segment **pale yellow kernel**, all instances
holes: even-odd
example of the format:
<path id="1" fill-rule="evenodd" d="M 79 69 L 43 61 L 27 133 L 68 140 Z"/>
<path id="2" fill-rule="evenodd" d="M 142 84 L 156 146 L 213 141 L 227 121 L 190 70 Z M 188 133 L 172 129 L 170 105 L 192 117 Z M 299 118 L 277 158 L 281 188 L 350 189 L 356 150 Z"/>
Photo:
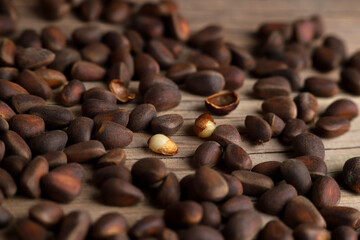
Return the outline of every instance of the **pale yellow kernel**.
<path id="1" fill-rule="evenodd" d="M 155 134 L 157 135 L 153 135 L 148 141 L 149 148 L 154 152 L 159 153 L 165 155 L 175 155 L 177 152 L 178 154 L 178 148 L 175 142 L 171 141 L 173 140 L 167 136 L 163 134 Z"/>

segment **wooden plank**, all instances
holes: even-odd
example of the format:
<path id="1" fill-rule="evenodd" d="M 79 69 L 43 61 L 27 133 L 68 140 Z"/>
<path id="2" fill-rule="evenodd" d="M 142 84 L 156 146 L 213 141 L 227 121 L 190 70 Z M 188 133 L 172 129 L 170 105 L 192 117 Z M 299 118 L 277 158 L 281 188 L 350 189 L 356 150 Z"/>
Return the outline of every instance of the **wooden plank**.
<path id="1" fill-rule="evenodd" d="M 251 47 L 255 45 L 253 34 L 260 23 L 271 20 L 291 21 L 297 18 L 309 16 L 316 13 L 321 14 L 324 18 L 328 33 L 339 35 L 346 40 L 348 52 L 352 53 L 359 48 L 360 32 L 356 31 L 360 20 L 360 5 L 357 0 L 336 1 L 338 0 L 318 1 L 307 0 L 299 1 L 277 0 L 272 1 L 258 0 L 196 0 L 183 0 L 178 2 L 183 15 L 187 18 L 193 31 L 199 29 L 210 23 L 220 23 L 226 28 L 228 40 L 245 47 Z M 180 150 L 175 157 L 163 157 L 149 151 L 146 143 L 151 134 L 145 133 L 136 133 L 133 142 L 126 149 L 128 160 L 126 165 L 130 167 L 139 159 L 146 157 L 159 157 L 164 161 L 170 171 L 175 172 L 179 178 L 193 172 L 190 162 L 195 149 L 205 140 L 195 137 L 192 128 L 194 119 L 206 110 L 204 106 L 204 97 L 182 91 L 182 103 L 174 109 L 158 114 L 176 113 L 181 114 L 185 120 L 183 127 L 173 138 L 178 145 Z M 237 91 L 241 98 L 240 104 L 236 110 L 224 117 L 214 117 L 217 124 L 231 124 L 238 127 L 243 137 L 243 146 L 250 155 L 254 165 L 266 161 L 272 160 L 281 161 L 294 156 L 290 146 L 285 146 L 276 139 L 262 145 L 255 146 L 247 140 L 244 131 L 244 118 L 250 114 L 261 114 L 261 100 L 252 99 L 252 87 L 256 79 L 247 77 L 244 86 Z M 99 190 L 91 184 L 92 167 L 86 163 L 87 174 L 81 195 L 73 203 L 63 205 L 66 212 L 78 209 L 88 210 L 94 220 L 107 211 L 118 211 L 125 215 L 131 223 L 145 215 L 152 213 L 161 213 L 161 210 L 155 208 L 147 201 L 136 206 L 121 208 L 102 205 L 99 201 Z M 340 137 L 333 139 L 324 139 L 326 150 L 326 155 L 325 159 L 330 173 L 334 175 L 341 171 L 343 163 L 349 158 L 360 155 L 360 118 L 356 118 L 352 123 L 351 131 Z M 20 14 L 19 29 L 34 28 L 39 31 L 46 25 L 51 24 L 59 26 L 70 37 L 72 30 L 84 24 L 74 14 L 55 22 L 45 22 L 38 14 L 37 0 L 16 0 L 15 2 Z M 40 200 L 31 200 L 18 196 L 4 202 L 3 206 L 7 208 L 17 217 L 23 217 L 27 215 L 28 208 Z M 342 92 L 333 98 L 319 98 L 319 113 L 322 113 L 329 104 L 339 98 L 351 98 L 360 106 L 360 98 Z M 340 204 L 354 207 L 360 209 L 360 198 L 348 191 L 342 189 L 342 198 Z M 105 31 L 112 29 L 121 30 L 119 26 L 100 23 L 96 23 Z M 118 105 L 130 110 L 142 100 L 139 96 L 133 103 Z M 301 73 L 302 78 L 320 74 L 311 70 Z M 339 71 L 338 70 L 326 75 L 339 82 Z M 85 87 L 106 86 L 101 83 L 87 83 Z M 138 82 L 131 82 L 130 90 L 137 91 Z M 81 114 L 81 108 L 77 106 L 72 108 L 77 115 Z M 264 214 L 264 223 L 273 217 Z M 292 93 L 293 98 L 298 93 Z M 48 103 L 56 104 L 53 100 Z M 317 44 L 321 44 L 320 40 Z"/>

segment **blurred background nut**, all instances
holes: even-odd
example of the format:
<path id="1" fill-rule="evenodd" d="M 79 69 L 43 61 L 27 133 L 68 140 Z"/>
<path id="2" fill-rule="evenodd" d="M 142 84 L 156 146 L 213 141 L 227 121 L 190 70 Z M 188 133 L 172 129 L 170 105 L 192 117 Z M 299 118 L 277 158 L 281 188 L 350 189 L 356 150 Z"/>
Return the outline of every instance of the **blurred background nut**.
<path id="1" fill-rule="evenodd" d="M 153 133 L 161 133 L 167 135 L 173 135 L 180 129 L 184 122 L 183 118 L 181 115 L 177 114 L 167 114 L 157 117 L 153 118 L 151 122 L 151 129 Z"/>
<path id="2" fill-rule="evenodd" d="M 139 160 L 133 165 L 133 166 L 131 170 L 132 177 L 134 178 L 134 183 L 135 181 L 137 185 L 139 185 L 143 187 L 150 187 L 157 184 L 158 183 L 166 177 L 166 172 L 167 172 L 165 164 L 159 159 L 157 158 L 144 158 Z"/>

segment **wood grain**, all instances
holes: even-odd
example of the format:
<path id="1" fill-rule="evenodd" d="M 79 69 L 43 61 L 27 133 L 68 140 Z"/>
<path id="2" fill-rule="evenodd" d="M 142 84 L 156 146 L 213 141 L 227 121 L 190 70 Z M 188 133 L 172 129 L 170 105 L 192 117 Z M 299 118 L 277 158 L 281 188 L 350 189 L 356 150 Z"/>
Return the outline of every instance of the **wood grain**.
<path id="1" fill-rule="evenodd" d="M 346 42 L 349 55 L 358 49 L 360 40 L 360 33 L 358 29 L 360 21 L 360 4 L 358 0 L 339 1 L 335 0 L 320 1 L 304 0 L 298 1 L 274 0 L 182 0 L 178 1 L 182 14 L 188 19 L 192 30 L 197 30 L 210 23 L 220 23 L 226 28 L 228 40 L 245 47 L 250 48 L 254 46 L 253 34 L 259 24 L 265 21 L 274 20 L 292 21 L 297 18 L 309 16 L 313 14 L 320 14 L 324 17 L 327 33 L 341 36 Z M 159 113 L 159 115 L 170 113 L 178 113 L 184 117 L 185 121 L 183 126 L 173 139 L 179 146 L 179 153 L 173 157 L 163 157 L 148 151 L 146 141 L 151 136 L 147 133 L 136 133 L 133 142 L 125 149 L 128 157 L 127 166 L 129 167 L 140 158 L 147 157 L 160 157 L 166 164 L 169 171 L 173 171 L 180 178 L 194 171 L 188 162 L 198 145 L 205 141 L 194 136 L 192 129 L 194 119 L 206 110 L 204 106 L 204 97 L 196 96 L 182 91 L 182 103 L 177 107 L 169 111 Z M 254 146 L 246 140 L 246 135 L 243 130 L 245 117 L 249 114 L 260 114 L 262 101 L 251 98 L 252 89 L 255 79 L 247 78 L 243 87 L 237 91 L 241 98 L 240 104 L 236 110 L 224 117 L 214 117 L 217 124 L 229 123 L 239 128 L 244 140 L 243 147 L 249 152 L 254 164 L 271 160 L 282 161 L 293 156 L 292 148 L 282 145 L 276 138 L 262 145 Z M 93 220 L 97 219 L 101 214 L 111 211 L 121 212 L 132 223 L 143 216 L 152 213 L 158 213 L 162 211 L 151 206 L 146 202 L 136 206 L 123 208 L 103 206 L 98 199 L 99 191 L 90 182 L 93 169 L 91 165 L 85 165 L 87 172 L 87 179 L 80 196 L 73 202 L 63 205 L 66 212 L 78 209 L 88 210 Z M 340 137 L 333 139 L 323 139 L 326 149 L 326 162 L 331 175 L 336 175 L 342 168 L 343 163 L 349 158 L 360 155 L 360 117 L 352 121 L 351 131 Z M 33 28 L 39 31 L 46 25 L 51 24 L 57 25 L 66 32 L 69 38 L 72 30 L 84 24 L 79 19 L 72 15 L 58 21 L 50 23 L 39 17 L 39 9 L 35 0 L 16 0 L 15 3 L 18 9 L 20 16 L 19 30 Z M 29 207 L 43 199 L 31 200 L 18 196 L 4 202 L 3 206 L 7 208 L 17 217 L 25 217 Z M 360 209 L 360 197 L 346 190 L 342 190 L 342 196 L 340 204 L 354 207 Z M 333 98 L 319 98 L 320 113 L 332 102 L 336 99 L 345 97 L 350 98 L 360 105 L 360 98 L 342 92 Z M 111 29 L 121 29 L 120 26 L 97 23 L 104 31 Z M 339 71 L 334 71 L 327 75 L 338 82 Z M 119 106 L 131 110 L 141 98 L 132 103 Z M 310 70 L 301 74 L 303 78 L 310 75 L 319 74 Z M 103 85 L 100 83 L 85 84 L 87 88 Z M 129 87 L 136 91 L 138 83 L 133 81 Z M 80 114 L 80 107 L 76 105 L 73 109 L 75 113 Z M 264 223 L 272 218 L 264 214 Z M 3 234 L 0 238 L 5 238 Z"/>

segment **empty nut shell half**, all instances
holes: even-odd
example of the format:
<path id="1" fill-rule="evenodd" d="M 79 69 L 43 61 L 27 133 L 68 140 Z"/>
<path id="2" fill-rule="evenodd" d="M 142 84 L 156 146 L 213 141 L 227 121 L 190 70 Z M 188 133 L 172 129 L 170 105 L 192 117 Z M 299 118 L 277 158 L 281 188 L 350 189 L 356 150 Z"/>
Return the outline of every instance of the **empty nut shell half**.
<path id="1" fill-rule="evenodd" d="M 240 101 L 240 98 L 236 92 L 232 91 L 228 91 L 226 92 L 219 93 L 209 96 L 205 101 L 205 105 L 210 112 L 217 115 L 227 115 L 237 107 Z"/>
<path id="2" fill-rule="evenodd" d="M 134 99 L 136 95 L 133 93 L 129 92 L 125 84 L 122 80 L 117 79 L 113 79 L 109 84 L 109 88 L 110 90 L 120 102 L 126 103 L 127 102 Z"/>

